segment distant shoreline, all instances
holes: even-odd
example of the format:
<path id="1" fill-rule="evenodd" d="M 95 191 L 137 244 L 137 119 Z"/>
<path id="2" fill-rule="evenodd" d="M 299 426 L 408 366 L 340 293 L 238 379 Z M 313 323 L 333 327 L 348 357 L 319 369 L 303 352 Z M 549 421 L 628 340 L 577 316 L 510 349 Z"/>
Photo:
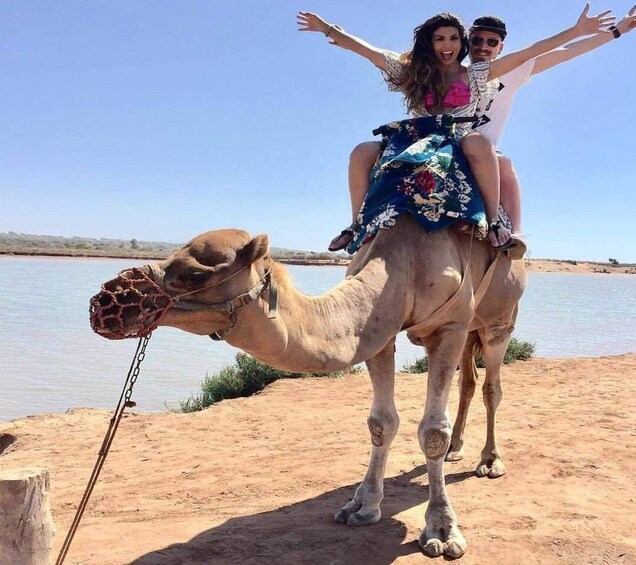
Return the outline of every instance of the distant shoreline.
<path id="1" fill-rule="evenodd" d="M 549 259 L 532 259 L 526 261 L 530 272 L 551 273 L 596 274 L 636 274 L 636 264 L 616 264 L 588 261 L 580 261 Z M 161 260 L 166 258 L 167 254 L 149 253 L 143 253 L 143 249 L 138 253 L 134 253 L 129 248 L 122 253 L 104 251 L 103 253 L 93 253 L 79 252 L 71 253 L 59 251 L 46 251 L 40 250 L 13 252 L 0 249 L 0 259 L 7 258 L 19 258 L 24 257 L 58 259 L 97 259 L 120 260 L 124 259 L 137 260 Z M 282 258 L 274 256 L 274 260 L 280 263 L 291 265 L 312 266 L 348 266 L 349 260 L 344 258 L 335 260 L 327 259 Z"/>
<path id="2" fill-rule="evenodd" d="M 51 251 L 15 252 L 0 250 L 0 259 L 7 258 L 22 258 L 27 257 L 32 258 L 63 259 L 90 259 L 123 260 L 127 259 L 134 260 L 148 260 L 157 261 L 165 259 L 168 256 L 164 254 L 149 254 L 141 253 L 137 254 L 97 253 L 70 253 Z M 273 256 L 273 259 L 277 262 L 290 265 L 329 266 L 348 266 L 350 259 L 345 259 L 338 260 L 322 259 L 284 258 Z"/>

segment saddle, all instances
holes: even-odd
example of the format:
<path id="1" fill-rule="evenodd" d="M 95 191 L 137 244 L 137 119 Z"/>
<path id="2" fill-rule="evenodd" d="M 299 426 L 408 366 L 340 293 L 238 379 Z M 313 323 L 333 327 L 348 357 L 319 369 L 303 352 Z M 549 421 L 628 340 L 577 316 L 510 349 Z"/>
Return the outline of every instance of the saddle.
<path id="1" fill-rule="evenodd" d="M 370 175 L 370 186 L 361 208 L 351 229 L 353 237 L 346 249 L 352 255 L 381 229 L 389 229 L 394 226 L 399 216 L 408 212 L 426 232 L 439 230 L 463 220 L 476 226 L 477 230 L 486 235 L 488 227 L 482 198 L 469 166 L 451 129 L 444 122 L 433 117 L 421 117 L 388 124 L 374 131 L 382 136 L 380 155 Z"/>

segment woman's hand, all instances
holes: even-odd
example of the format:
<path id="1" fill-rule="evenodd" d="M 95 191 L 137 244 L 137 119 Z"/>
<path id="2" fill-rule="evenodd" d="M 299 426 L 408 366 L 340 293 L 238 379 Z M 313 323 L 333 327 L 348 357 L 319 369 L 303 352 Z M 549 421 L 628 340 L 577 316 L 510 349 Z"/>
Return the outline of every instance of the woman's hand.
<path id="1" fill-rule="evenodd" d="M 317 15 L 309 12 L 305 12 L 300 11 L 297 15 L 298 31 L 310 31 L 323 33 L 323 34 L 327 32 L 331 24 L 329 24 Z"/>
<path id="2" fill-rule="evenodd" d="M 339 26 L 334 24 L 330 24 L 314 13 L 301 11 L 297 13 L 297 22 L 299 31 L 310 31 L 319 32 L 325 34 L 329 40 L 329 44 L 351 51 L 367 59 L 380 69 L 385 70 L 386 63 L 384 57 L 384 51 L 377 48 L 362 39 L 347 33 Z"/>
<path id="3" fill-rule="evenodd" d="M 330 24 L 321 19 L 318 15 L 308 12 L 298 12 L 297 17 L 297 23 L 299 26 L 299 31 L 316 31 L 325 34 L 331 34 L 331 31 L 336 30 L 342 31 L 341 26 Z M 329 35 L 328 38 L 331 45 L 339 46 L 342 47 L 335 37 Z"/>
<path id="4" fill-rule="evenodd" d="M 636 5 L 634 5 L 625 17 L 616 24 L 617 28 L 621 34 L 624 34 L 635 29 L 636 27 Z"/>
<path id="5" fill-rule="evenodd" d="M 588 17 L 588 13 L 590 9 L 589 1 L 585 6 L 574 27 L 577 32 L 577 36 L 582 36 L 595 34 L 616 23 L 616 16 L 610 16 L 612 10 L 606 10 L 595 16 Z"/>

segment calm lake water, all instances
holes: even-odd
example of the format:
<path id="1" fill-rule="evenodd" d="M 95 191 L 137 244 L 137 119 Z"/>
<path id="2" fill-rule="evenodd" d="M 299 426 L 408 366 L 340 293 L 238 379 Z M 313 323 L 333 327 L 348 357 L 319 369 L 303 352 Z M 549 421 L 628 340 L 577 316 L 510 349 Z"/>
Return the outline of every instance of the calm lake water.
<path id="1" fill-rule="evenodd" d="M 112 409 L 116 404 L 138 340 L 108 341 L 94 334 L 88 323 L 88 301 L 99 289 L 102 282 L 111 278 L 119 271 L 134 264 L 127 260 L 70 259 L 0 257 L 0 401 L 0 421 L 43 412 L 63 412 L 72 407 L 88 406 Z M 636 352 L 636 276 L 624 275 L 533 274 L 523 299 L 515 336 L 536 343 L 538 357 L 588 357 Z M 237 350 L 229 345 L 169 328 L 161 328 L 153 333 L 133 396 L 140 411 L 162 411 L 198 391 L 201 379 L 233 361 Z M 336 285 L 345 276 L 343 267 L 289 266 L 289 270 L 298 288 L 310 295 L 320 294 Z M 402 333 L 397 341 L 397 369 L 423 355 L 423 350 L 410 344 Z"/>

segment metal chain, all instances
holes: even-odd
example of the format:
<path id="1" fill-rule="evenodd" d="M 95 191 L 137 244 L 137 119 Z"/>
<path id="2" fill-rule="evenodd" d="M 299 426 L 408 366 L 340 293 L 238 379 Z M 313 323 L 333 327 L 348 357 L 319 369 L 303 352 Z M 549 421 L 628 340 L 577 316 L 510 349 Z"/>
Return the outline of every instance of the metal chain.
<path id="1" fill-rule="evenodd" d="M 126 407 L 135 406 L 131 399 L 134 385 L 139 375 L 141 364 L 145 357 L 145 350 L 152 334 L 151 333 L 139 340 L 119 401 L 111 419 L 94 467 L 73 520 L 56 561 L 56 565 L 62 565 L 70 548 L 71 544 L 98 478 L 110 448 Z"/>
<path id="2" fill-rule="evenodd" d="M 140 339 L 141 345 L 140 351 L 136 357 L 136 362 L 130 377 L 130 382 L 125 394 L 124 402 L 126 406 L 129 404 L 132 394 L 134 385 L 136 382 L 140 372 L 140 366 L 145 358 L 145 350 L 148 342 L 150 338 L 151 334 L 149 335 L 145 337 Z"/>

